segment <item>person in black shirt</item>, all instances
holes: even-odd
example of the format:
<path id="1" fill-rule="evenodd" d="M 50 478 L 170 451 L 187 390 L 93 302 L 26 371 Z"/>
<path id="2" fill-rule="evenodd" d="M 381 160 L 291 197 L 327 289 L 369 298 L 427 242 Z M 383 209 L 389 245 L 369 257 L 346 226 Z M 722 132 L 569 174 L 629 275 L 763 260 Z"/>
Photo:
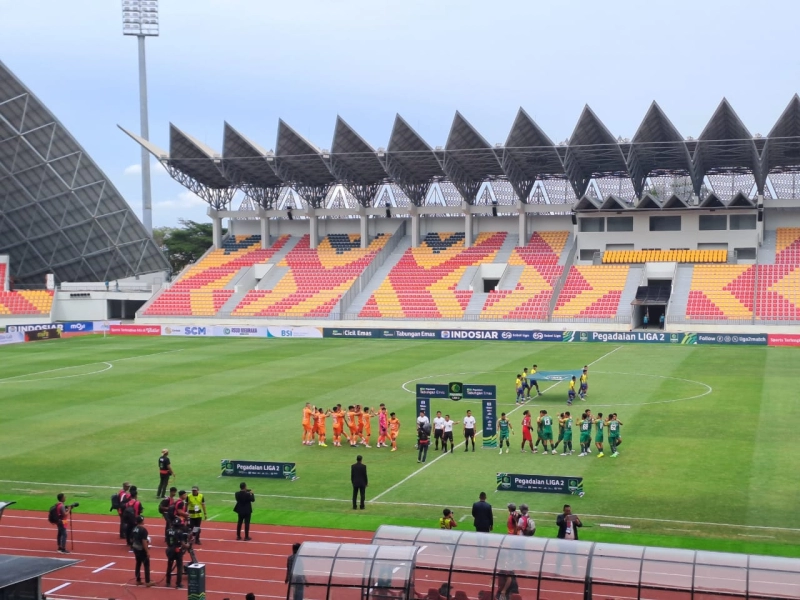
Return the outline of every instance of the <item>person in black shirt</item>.
<path id="1" fill-rule="evenodd" d="M 245 541 L 251 540 L 249 535 L 250 523 L 252 512 L 252 504 L 255 500 L 254 495 L 250 489 L 248 489 L 246 483 L 242 482 L 240 485 L 240 491 L 235 493 L 236 504 L 233 510 L 237 513 L 238 517 L 237 528 L 237 540 L 242 540 L 241 535 L 242 525 L 244 522 L 245 536 Z"/>
<path id="2" fill-rule="evenodd" d="M 178 499 L 176 497 L 178 489 L 174 486 L 170 488 L 169 496 L 161 500 L 158 509 L 159 512 L 165 520 L 165 538 L 166 540 L 168 530 L 173 522 L 175 517 L 174 512 L 174 506 Z"/>
<path id="3" fill-rule="evenodd" d="M 133 530 L 131 535 L 132 547 L 136 561 L 135 572 L 137 585 L 142 585 L 141 574 L 141 569 L 144 565 L 145 575 L 145 584 L 148 588 L 154 585 L 150 580 L 150 556 L 149 535 L 147 529 L 143 526 L 144 517 L 138 516 L 136 520 L 136 525 Z"/>
<path id="4" fill-rule="evenodd" d="M 294 593 L 293 600 L 303 600 L 304 594 L 304 581 L 301 575 L 292 579 L 292 572 L 296 557 L 297 554 L 301 546 L 301 543 L 294 543 L 292 547 L 292 553 L 287 560 L 287 569 L 285 579 L 285 583 L 291 587 L 293 584 Z"/>
<path id="5" fill-rule="evenodd" d="M 356 458 L 356 463 L 351 466 L 351 483 L 353 487 L 353 492 L 352 499 L 353 509 L 357 509 L 357 496 L 360 492 L 360 509 L 365 509 L 365 491 L 368 484 L 367 466 L 362 462 L 363 458 L 360 454 Z"/>
<path id="6" fill-rule="evenodd" d="M 170 586 L 173 567 L 176 567 L 176 589 L 182 588 L 183 568 L 183 557 L 188 547 L 189 536 L 180 519 L 174 519 L 167 529 L 167 540 L 166 555 L 168 560 L 166 578 L 166 587 Z"/>
<path id="7" fill-rule="evenodd" d="M 472 515 L 474 519 L 474 527 L 477 532 L 490 532 L 493 528 L 493 514 L 491 505 L 486 500 L 486 496 L 485 492 L 481 492 L 479 496 L 479 501 L 473 504 L 472 511 Z"/>
<path id="8" fill-rule="evenodd" d="M 418 463 L 425 463 L 427 458 L 427 454 L 430 442 L 430 424 L 426 423 L 419 429 L 418 436 Z"/>
<path id="9" fill-rule="evenodd" d="M 174 476 L 171 466 L 171 462 L 168 456 L 168 449 L 163 449 L 161 455 L 158 460 L 158 464 L 160 479 L 160 481 L 157 492 L 156 497 L 162 499 L 166 497 L 167 486 L 169 485 L 169 480 L 171 476 Z"/>
<path id="10" fill-rule="evenodd" d="M 126 527 L 126 537 L 128 545 L 131 546 L 132 542 L 132 533 L 137 524 L 137 518 L 143 514 L 143 507 L 141 503 L 138 499 L 138 491 L 136 486 L 131 486 L 129 492 L 129 498 L 123 508 L 122 517 Z"/>

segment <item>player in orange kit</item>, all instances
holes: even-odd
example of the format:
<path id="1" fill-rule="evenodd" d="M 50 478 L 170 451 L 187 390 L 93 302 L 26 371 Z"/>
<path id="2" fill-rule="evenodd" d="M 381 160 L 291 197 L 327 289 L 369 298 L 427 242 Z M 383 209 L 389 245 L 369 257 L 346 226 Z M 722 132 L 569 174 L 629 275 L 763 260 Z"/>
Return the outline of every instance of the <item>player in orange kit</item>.
<path id="1" fill-rule="evenodd" d="M 303 445 L 313 445 L 314 436 L 313 431 L 312 416 L 315 412 L 315 410 L 311 403 L 306 403 L 303 409 L 302 425 L 303 429 Z"/>
<path id="2" fill-rule="evenodd" d="M 391 439 L 391 443 L 392 447 L 391 451 L 393 452 L 397 450 L 397 445 L 396 441 L 399 434 L 400 425 L 400 421 L 396 418 L 396 414 L 392 412 L 388 421 L 389 429 L 389 435 Z"/>
<path id="3" fill-rule="evenodd" d="M 347 410 L 346 417 L 346 422 L 349 432 L 349 436 L 348 436 L 351 447 L 356 446 L 357 427 L 355 407 L 353 405 L 349 405 Z"/>
<path id="4" fill-rule="evenodd" d="M 371 418 L 377 415 L 367 407 L 365 406 L 362 412 L 363 432 L 362 439 L 365 447 L 370 449 L 371 425 Z"/>
<path id="5" fill-rule="evenodd" d="M 316 431 L 318 438 L 318 446 L 327 447 L 326 441 L 326 419 L 331 414 L 330 410 L 326 411 L 322 408 L 318 408 L 315 415 Z"/>
<path id="6" fill-rule="evenodd" d="M 333 424 L 333 446 L 341 446 L 341 435 L 343 431 L 344 423 L 344 415 L 339 406 L 333 408 L 332 412 L 331 412 Z"/>

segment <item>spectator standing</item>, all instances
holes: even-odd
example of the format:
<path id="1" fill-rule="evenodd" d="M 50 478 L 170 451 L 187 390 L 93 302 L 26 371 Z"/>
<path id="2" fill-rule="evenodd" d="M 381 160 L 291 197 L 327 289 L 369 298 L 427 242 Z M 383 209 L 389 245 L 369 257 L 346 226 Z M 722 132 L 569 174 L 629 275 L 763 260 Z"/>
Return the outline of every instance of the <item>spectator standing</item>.
<path id="1" fill-rule="evenodd" d="M 245 541 L 250 541 L 249 531 L 252 512 L 252 503 L 256 500 L 253 493 L 243 481 L 240 485 L 240 490 L 235 495 L 236 504 L 233 510 L 237 513 L 238 517 L 237 528 L 237 540 L 242 540 L 241 534 L 242 524 L 244 524 L 245 536 Z"/>
<path id="2" fill-rule="evenodd" d="M 147 530 L 144 526 L 144 517 L 140 515 L 136 520 L 136 525 L 133 530 L 131 538 L 132 542 L 132 548 L 136 559 L 135 568 L 136 585 L 142 585 L 141 572 L 142 566 L 144 566 L 146 587 L 150 587 L 154 585 L 150 579 L 150 556 L 149 535 Z"/>
<path id="3" fill-rule="evenodd" d="M 117 494 L 119 506 L 117 510 L 120 520 L 120 539 L 127 539 L 127 530 L 125 522 L 123 518 L 123 512 L 126 504 L 130 497 L 129 491 L 131 486 L 128 481 L 122 483 L 122 488 Z"/>
<path id="4" fill-rule="evenodd" d="M 202 545 L 200 538 L 202 521 L 207 518 L 207 512 L 203 494 L 200 494 L 198 486 L 192 486 L 192 493 L 188 495 L 186 499 L 190 522 L 195 539 L 196 545 Z"/>
<path id="5" fill-rule="evenodd" d="M 171 467 L 171 462 L 168 456 L 168 449 L 163 449 L 161 455 L 158 460 L 158 464 L 160 480 L 157 492 L 156 497 L 161 499 L 165 498 L 170 477 L 175 475 Z"/>
<path id="6" fill-rule="evenodd" d="M 663 312 L 662 312 L 659 317 L 659 323 L 660 329 L 664 329 L 665 320 L 665 316 Z"/>
<path id="7" fill-rule="evenodd" d="M 521 504 L 519 508 L 520 514 L 517 524 L 518 532 L 519 535 L 528 536 L 534 536 L 536 527 L 534 520 L 528 515 L 529 507 L 525 504 Z"/>
<path id="8" fill-rule="evenodd" d="M 560 539 L 575 540 L 579 539 L 577 528 L 582 527 L 582 523 L 577 515 L 572 514 L 571 505 L 565 504 L 563 508 L 563 513 L 558 516 L 556 522 L 559 529 L 557 536 Z"/>
<path id="9" fill-rule="evenodd" d="M 486 500 L 486 492 L 481 492 L 479 496 L 479 501 L 474 503 L 472 509 L 472 514 L 474 521 L 474 527 L 477 532 L 490 532 L 493 528 L 493 518 L 492 507 Z"/>
<path id="10" fill-rule="evenodd" d="M 427 454 L 430 442 L 430 424 L 426 423 L 420 430 L 418 434 L 418 463 L 425 463 L 427 458 Z"/>
<path id="11" fill-rule="evenodd" d="M 292 597 L 293 600 L 303 600 L 304 592 L 304 581 L 301 575 L 292 579 L 292 573 L 296 558 L 296 556 L 301 546 L 301 543 L 294 543 L 292 547 L 292 553 L 287 560 L 287 569 L 285 578 L 285 582 L 287 585 L 294 586 L 294 593 Z"/>
<path id="12" fill-rule="evenodd" d="M 57 531 L 57 543 L 58 553 L 67 554 L 70 552 L 66 549 L 67 537 L 68 537 L 67 530 L 68 521 L 71 510 L 71 507 L 66 505 L 66 495 L 60 492 L 57 496 L 57 503 L 54 508 L 55 512 Z"/>
<path id="13" fill-rule="evenodd" d="M 356 462 L 351 467 L 351 483 L 353 487 L 352 503 L 354 511 L 357 507 L 357 497 L 360 493 L 360 504 L 358 507 L 363 510 L 365 507 L 365 492 L 368 485 L 368 479 L 367 468 L 363 462 L 363 456 L 357 455 Z"/>
<path id="14" fill-rule="evenodd" d="M 519 532 L 518 526 L 519 514 L 517 511 L 517 506 L 513 503 L 509 503 L 507 506 L 508 511 L 507 526 L 507 531 L 509 535 L 517 535 Z"/>

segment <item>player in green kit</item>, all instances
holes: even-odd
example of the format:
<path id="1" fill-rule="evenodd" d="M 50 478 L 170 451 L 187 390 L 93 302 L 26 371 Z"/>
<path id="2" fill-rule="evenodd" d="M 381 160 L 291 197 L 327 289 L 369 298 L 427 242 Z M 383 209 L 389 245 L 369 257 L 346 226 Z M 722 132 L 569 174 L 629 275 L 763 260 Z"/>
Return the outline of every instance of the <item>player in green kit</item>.
<path id="1" fill-rule="evenodd" d="M 604 433 L 604 428 L 607 422 L 603 418 L 603 413 L 598 413 L 597 417 L 593 421 L 596 428 L 595 439 L 595 444 L 599 452 L 598 454 L 598 458 L 602 458 L 604 455 L 603 449 Z"/>
<path id="2" fill-rule="evenodd" d="M 621 442 L 620 435 L 620 430 L 622 423 L 618 421 L 616 413 L 612 413 L 609 417 L 607 424 L 608 426 L 608 435 L 610 447 L 612 452 L 611 457 L 616 458 L 619 454 L 617 448 Z"/>
<path id="3" fill-rule="evenodd" d="M 509 437 L 510 432 L 513 433 L 510 421 L 506 418 L 506 413 L 501 413 L 501 417 L 498 421 L 500 455 L 502 452 L 503 443 L 505 440 L 506 446 L 506 453 L 509 453 L 510 442 Z"/>
<path id="4" fill-rule="evenodd" d="M 553 455 L 557 453 L 553 444 L 552 422 L 552 418 L 548 415 L 546 410 L 541 410 L 540 415 L 537 421 L 541 426 L 541 437 L 543 445 L 543 454 L 546 455 L 548 450 L 548 441 Z"/>
<path id="5" fill-rule="evenodd" d="M 559 432 L 557 440 L 554 445 L 554 449 L 557 449 L 559 445 L 564 439 L 564 425 L 562 420 L 564 419 L 565 413 L 560 413 L 558 420 L 559 428 Z"/>
<path id="6" fill-rule="evenodd" d="M 559 421 L 562 432 L 564 445 L 563 449 L 562 456 L 571 455 L 573 451 L 572 448 L 572 432 L 573 420 L 569 411 L 561 414 Z"/>
<path id="7" fill-rule="evenodd" d="M 580 457 L 586 456 L 589 452 L 591 441 L 591 435 L 592 419 L 590 415 L 585 412 L 582 416 L 580 426 L 580 438 L 579 438 L 581 449 Z"/>

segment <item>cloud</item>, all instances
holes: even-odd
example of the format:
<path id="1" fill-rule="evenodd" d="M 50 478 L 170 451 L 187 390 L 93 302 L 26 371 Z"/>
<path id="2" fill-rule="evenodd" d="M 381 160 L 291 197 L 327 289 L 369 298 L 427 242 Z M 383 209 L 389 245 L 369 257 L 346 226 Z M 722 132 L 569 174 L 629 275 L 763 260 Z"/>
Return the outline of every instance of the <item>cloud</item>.
<path id="1" fill-rule="evenodd" d="M 126 176 L 140 176 L 142 171 L 141 164 L 138 163 L 127 166 L 122 173 Z M 151 176 L 154 175 L 166 174 L 166 171 L 164 167 L 160 162 L 153 160 L 150 165 L 151 171 Z"/>
<path id="2" fill-rule="evenodd" d="M 206 202 L 190 191 L 183 191 L 178 194 L 176 198 L 160 201 L 155 203 L 155 207 L 166 208 L 176 208 L 185 209 L 203 207 L 207 206 Z"/>

